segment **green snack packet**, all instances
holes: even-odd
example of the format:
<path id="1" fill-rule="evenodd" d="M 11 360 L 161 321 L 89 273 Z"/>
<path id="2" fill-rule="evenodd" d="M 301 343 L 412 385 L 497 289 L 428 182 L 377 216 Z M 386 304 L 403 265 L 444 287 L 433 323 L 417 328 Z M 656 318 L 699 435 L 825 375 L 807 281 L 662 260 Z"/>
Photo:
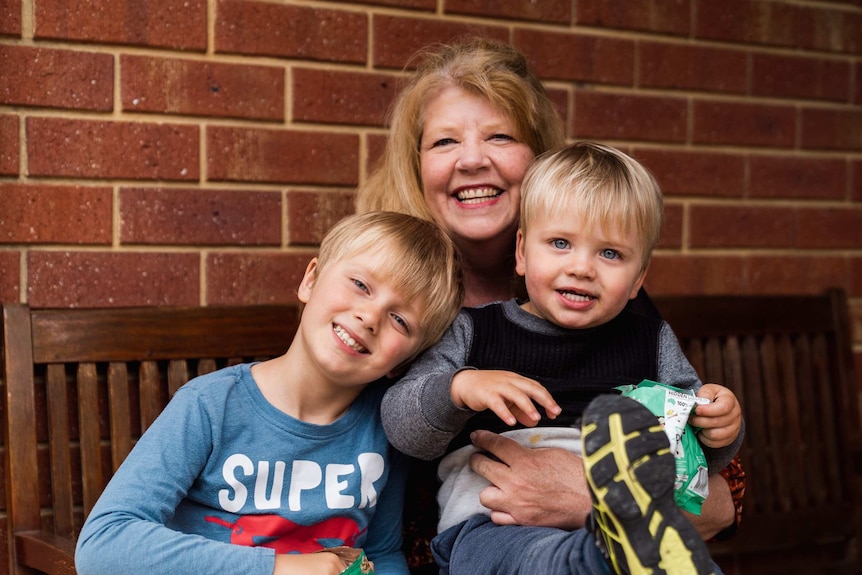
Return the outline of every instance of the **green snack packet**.
<path id="1" fill-rule="evenodd" d="M 696 431 L 688 422 L 689 417 L 696 405 L 707 400 L 696 397 L 694 391 L 681 389 L 645 379 L 640 384 L 621 386 L 617 388 L 626 396 L 636 400 L 647 408 L 658 417 L 669 439 L 671 451 L 675 457 L 676 471 L 674 496 L 679 508 L 700 516 L 702 505 L 708 494 L 708 467 L 703 450 L 695 435 Z"/>
<path id="2" fill-rule="evenodd" d="M 338 556 L 342 561 L 345 568 L 339 575 L 374 575 L 373 564 L 367 557 L 362 549 L 345 546 L 326 548 L 319 551 L 315 551 L 315 553 L 326 552 L 332 553 Z"/>

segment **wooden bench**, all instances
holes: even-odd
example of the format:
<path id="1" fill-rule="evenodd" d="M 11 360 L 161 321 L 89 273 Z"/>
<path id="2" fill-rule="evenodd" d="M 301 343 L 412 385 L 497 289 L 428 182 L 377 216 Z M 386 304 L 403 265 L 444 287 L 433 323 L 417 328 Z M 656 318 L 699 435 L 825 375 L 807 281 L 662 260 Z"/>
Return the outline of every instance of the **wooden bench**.
<path id="1" fill-rule="evenodd" d="M 258 306 L 164 309 L 32 310 L 21 304 L 3 305 L 2 357 L 6 404 L 3 409 L 6 528 L 3 533 L 10 573 L 73 574 L 74 539 L 108 479 L 175 390 L 189 378 L 236 362 L 279 355 L 287 348 L 298 323 L 299 309 L 289 306 Z M 821 296 L 737 297 L 704 296 L 655 298 L 657 304 L 679 334 L 688 355 L 705 380 L 725 383 L 740 394 L 749 428 L 742 456 L 749 476 L 744 521 L 736 537 L 712 549 L 726 574 L 767 573 L 778 558 L 793 557 L 797 567 L 802 557 L 845 566 L 855 562 L 852 545 L 860 531 L 857 465 L 860 441 L 855 382 L 853 378 L 846 300 L 840 291 Z M 412 513 L 423 513 L 433 523 L 435 511 L 410 508 Z M 778 567 L 772 573 L 792 573 Z"/>

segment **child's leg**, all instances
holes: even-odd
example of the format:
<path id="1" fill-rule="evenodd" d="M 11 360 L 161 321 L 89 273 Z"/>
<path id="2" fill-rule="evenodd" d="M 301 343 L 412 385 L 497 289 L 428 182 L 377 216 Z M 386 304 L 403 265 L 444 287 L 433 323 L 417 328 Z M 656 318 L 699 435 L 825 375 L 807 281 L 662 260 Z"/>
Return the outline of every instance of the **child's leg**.
<path id="1" fill-rule="evenodd" d="M 495 525 L 486 515 L 476 515 L 469 520 L 444 531 L 432 540 L 432 552 L 442 575 L 611 575 L 607 563 L 597 546 L 595 538 L 584 529 L 569 531 L 551 528 Z"/>
<path id="2" fill-rule="evenodd" d="M 710 574 L 718 572 L 701 537 L 680 511 L 673 498 L 675 466 L 667 438 L 656 417 L 647 409 L 634 400 L 617 395 L 602 395 L 595 399 L 584 412 L 583 425 L 584 465 L 593 500 L 593 513 L 596 535 L 604 544 L 614 571 L 623 574 Z"/>

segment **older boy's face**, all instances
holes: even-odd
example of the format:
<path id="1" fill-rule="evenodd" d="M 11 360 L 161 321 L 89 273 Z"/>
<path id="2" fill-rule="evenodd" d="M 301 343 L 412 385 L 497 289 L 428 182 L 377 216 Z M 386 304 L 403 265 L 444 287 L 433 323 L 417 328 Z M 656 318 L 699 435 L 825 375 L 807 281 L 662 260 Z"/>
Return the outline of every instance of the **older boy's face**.
<path id="1" fill-rule="evenodd" d="M 609 321 L 621 312 L 629 299 L 634 298 L 642 284 L 646 271 L 642 271 L 644 242 L 635 233 L 625 234 L 618 230 L 603 230 L 601 225 L 579 225 L 577 216 L 564 212 L 538 216 L 530 224 L 526 234 L 518 232 L 516 259 L 516 271 L 525 277 L 529 300 L 522 308 L 563 327 L 579 329 L 598 326 Z"/>
<path id="2" fill-rule="evenodd" d="M 299 299 L 305 303 L 299 333 L 307 357 L 316 369 L 328 380 L 337 384 L 365 384 L 385 376 L 416 353 L 422 341 L 424 332 L 419 322 L 423 308 L 421 300 L 408 301 L 383 273 L 387 255 L 384 249 L 356 256 L 346 256 L 340 261 L 331 261 L 317 274 L 315 258 L 310 265 L 298 291 Z"/>

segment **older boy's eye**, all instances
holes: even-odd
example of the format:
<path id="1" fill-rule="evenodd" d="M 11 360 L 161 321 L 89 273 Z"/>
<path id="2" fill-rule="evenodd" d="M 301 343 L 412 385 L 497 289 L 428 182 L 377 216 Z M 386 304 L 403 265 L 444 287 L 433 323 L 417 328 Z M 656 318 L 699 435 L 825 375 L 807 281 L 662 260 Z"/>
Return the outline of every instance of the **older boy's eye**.
<path id="1" fill-rule="evenodd" d="M 352 279 L 352 281 L 356 287 L 357 287 L 361 290 L 367 293 L 369 291 L 368 288 L 365 283 L 360 280 L 356 279 Z"/>
<path id="2" fill-rule="evenodd" d="M 606 249 L 601 252 L 601 256 L 606 259 L 614 260 L 619 258 L 620 254 L 616 250 L 610 249 Z"/>
<path id="3" fill-rule="evenodd" d="M 552 243 L 553 247 L 557 249 L 567 249 L 569 246 L 569 242 L 563 239 L 556 239 L 552 241 Z"/>
<path id="4" fill-rule="evenodd" d="M 407 332 L 409 333 L 410 330 L 408 325 L 406 321 L 402 317 L 395 314 L 393 314 L 392 317 L 395 322 Z"/>

